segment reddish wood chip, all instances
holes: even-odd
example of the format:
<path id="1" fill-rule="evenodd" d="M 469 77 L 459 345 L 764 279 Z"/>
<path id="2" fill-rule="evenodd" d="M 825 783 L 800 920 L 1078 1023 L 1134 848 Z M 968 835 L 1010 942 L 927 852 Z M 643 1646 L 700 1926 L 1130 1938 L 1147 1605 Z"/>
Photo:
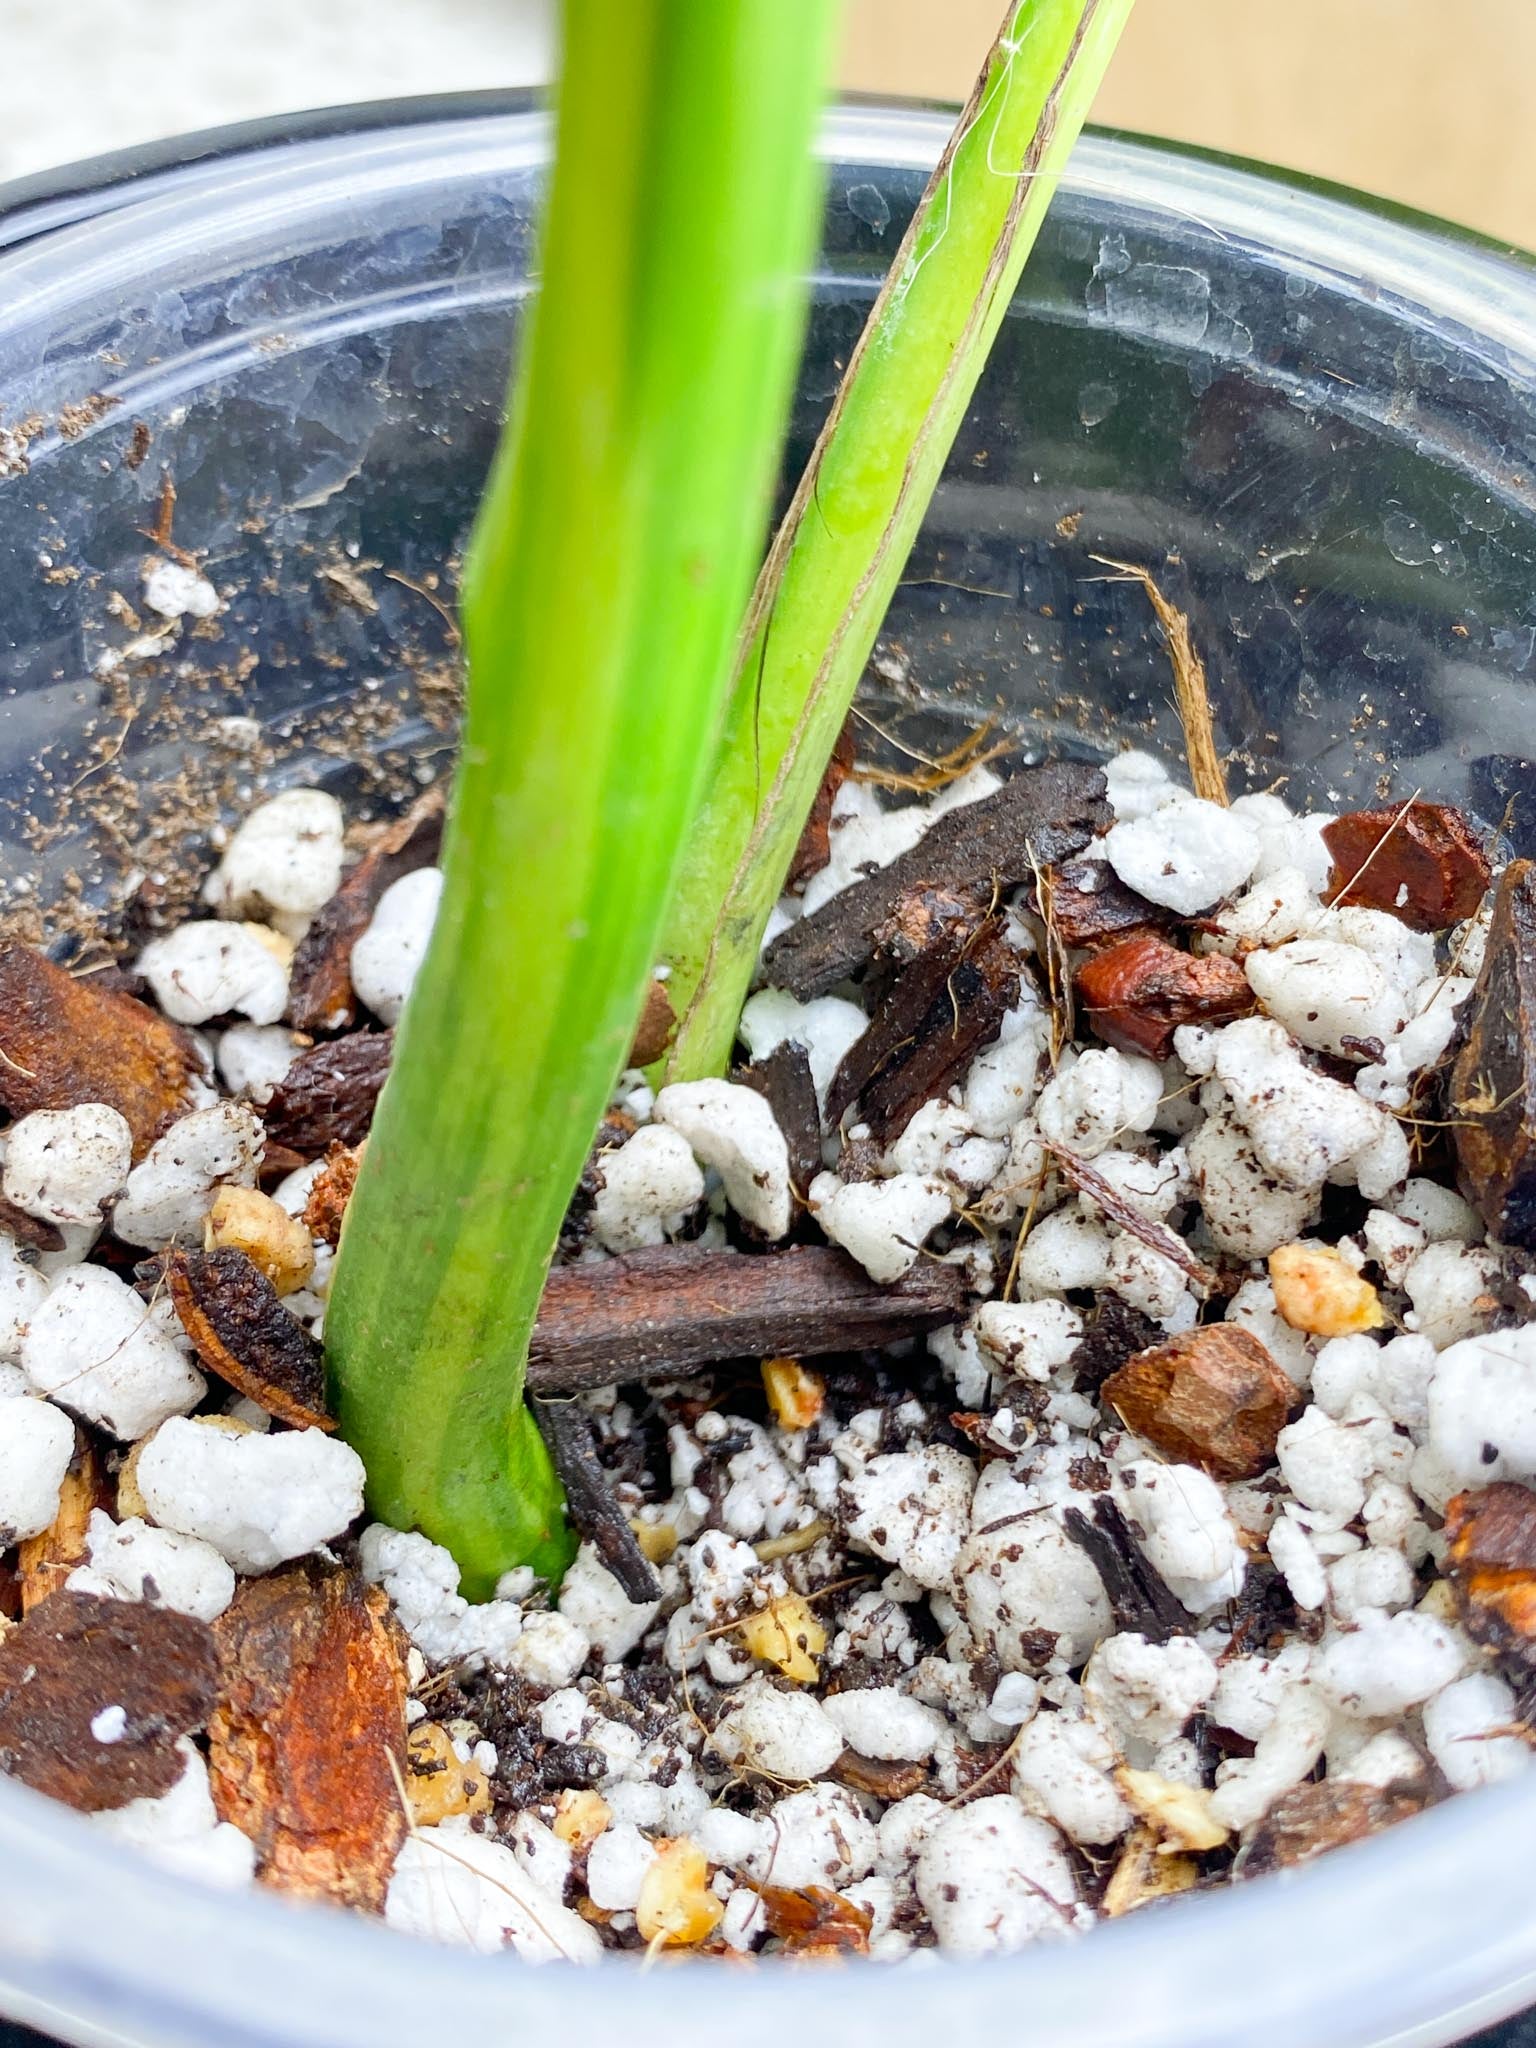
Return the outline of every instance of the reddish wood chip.
<path id="1" fill-rule="evenodd" d="M 1276 1439 L 1299 1395 L 1295 1385 L 1252 1334 L 1232 1325 L 1211 1323 L 1138 1353 L 1104 1383 L 1101 1396 L 1135 1434 L 1176 1460 L 1195 1464 L 1217 1479 L 1229 1481 L 1256 1476 L 1274 1461 Z"/>
<path id="2" fill-rule="evenodd" d="M 357 1574 L 311 1561 L 242 1585 L 232 1606 L 214 1625 L 221 1665 L 220 1701 L 209 1724 L 211 1785 L 217 1810 L 256 1842 L 261 1880 L 276 1890 L 373 1911 L 382 1909 L 392 1864 L 408 1827 L 399 1792 L 405 1766 L 406 1643 L 379 1588 L 364 1587 Z"/>
<path id="3" fill-rule="evenodd" d="M 160 1797 L 177 1782 L 184 1766 L 175 1741 L 205 1725 L 216 1699 L 218 1664 L 212 1632 L 203 1622 L 165 1608 L 58 1590 L 0 1639 L 0 1768 L 39 1791 L 86 1813 L 117 1808 L 139 1797 Z"/>
<path id="4" fill-rule="evenodd" d="M 100 1459 L 89 1438 L 77 1426 L 75 1454 L 61 1486 L 57 1516 L 48 1529 L 18 1545 L 17 1566 L 21 1611 L 28 1612 L 61 1589 L 70 1572 L 87 1560 L 89 1519 L 93 1509 L 111 1510 L 115 1496 Z"/>
<path id="5" fill-rule="evenodd" d="M 1425 1794 L 1400 1783 L 1383 1788 L 1368 1784 L 1326 1779 L 1298 1786 L 1281 1797 L 1257 1825 L 1242 1871 L 1245 1878 L 1305 1862 L 1321 1853 L 1364 1838 L 1423 1809 Z"/>
<path id="6" fill-rule="evenodd" d="M 1469 1634 L 1501 1653 L 1536 1663 L 1536 1491 L 1512 1482 L 1501 1482 L 1453 1497 L 1446 1510 L 1447 1572 Z"/>
<path id="7" fill-rule="evenodd" d="M 825 1887 L 815 1885 L 794 1889 L 770 1886 L 760 1888 L 768 1931 L 783 1940 L 787 1951 L 803 1957 L 866 1953 L 873 1916 L 867 1909 Z"/>
<path id="8" fill-rule="evenodd" d="M 8 1199 L 0 1196 L 0 1228 L 20 1246 L 42 1252 L 63 1250 L 65 1240 L 62 1230 L 56 1225 L 31 1216 Z"/>
<path id="9" fill-rule="evenodd" d="M 676 1029 L 677 1021 L 664 983 L 653 979 L 647 983 L 644 1003 L 628 1058 L 631 1067 L 642 1068 L 659 1059 L 669 1046 Z"/>
<path id="10" fill-rule="evenodd" d="M 261 1114 L 269 1141 L 291 1149 L 308 1160 L 323 1154 L 333 1142 L 356 1147 L 367 1135 L 392 1056 L 393 1032 L 358 1032 L 303 1051 L 291 1065 Z"/>
<path id="11" fill-rule="evenodd" d="M 347 1204 L 355 1186 L 361 1162 L 361 1153 L 355 1148 L 334 1142 L 327 1151 L 322 1169 L 312 1184 L 302 1219 L 312 1236 L 334 1247 L 338 1245 Z"/>
<path id="12" fill-rule="evenodd" d="M 1512 862 L 1501 878 L 1493 910 L 1482 971 L 1467 1008 L 1468 1032 L 1451 1070 L 1449 1101 L 1462 1186 L 1496 1240 L 1536 1249 L 1536 862 Z"/>
<path id="13" fill-rule="evenodd" d="M 325 1410 L 323 1358 L 320 1345 L 283 1305 L 272 1284 L 243 1251 L 230 1247 L 207 1253 L 170 1250 L 139 1268 L 140 1273 L 162 1275 L 173 1307 L 200 1360 L 208 1370 L 280 1420 L 295 1426 L 333 1430 L 336 1422 Z"/>
<path id="14" fill-rule="evenodd" d="M 1451 806 L 1417 801 L 1410 804 L 1341 815 L 1323 828 L 1322 836 L 1333 859 L 1329 901 L 1386 910 L 1417 931 L 1439 931 L 1474 914 L 1490 882 L 1491 869 L 1479 839 L 1465 816 Z"/>
<path id="15" fill-rule="evenodd" d="M 830 825 L 833 803 L 854 764 L 854 722 L 851 714 L 842 729 L 819 786 L 786 878 L 786 886 L 795 890 L 826 866 L 830 856 Z"/>
<path id="16" fill-rule="evenodd" d="M 1257 1001 L 1240 965 L 1220 954 L 1194 956 L 1156 935 L 1146 934 L 1123 941 L 1093 956 L 1076 971 L 1076 996 L 1096 1034 L 1115 1049 L 1163 1060 L 1171 1053 L 1175 1030 L 1186 1023 L 1222 1023 L 1254 1011 Z"/>
<path id="17" fill-rule="evenodd" d="M 353 945 L 368 925 L 381 897 L 396 880 L 437 860 L 443 832 L 444 792 L 436 786 L 383 831 L 316 917 L 295 951 L 290 978 L 290 1018 L 297 1030 L 343 1030 L 356 1022 L 358 1004 L 349 973 Z"/>
<path id="18" fill-rule="evenodd" d="M 1113 944 L 1134 934 L 1163 928 L 1173 922 L 1172 913 L 1140 896 L 1121 882 L 1107 861 L 1084 853 L 1050 868 L 1045 875 L 1046 904 L 1042 909 L 1062 943 L 1072 949 L 1087 949 Z"/>
<path id="19" fill-rule="evenodd" d="M 16 942 L 0 942 L 0 1106 L 18 1118 L 35 1110 L 71 1108 L 86 1103 L 104 1103 L 120 1111 L 132 1130 L 135 1160 L 140 1158 L 157 1136 L 189 1107 L 190 1083 L 201 1070 L 191 1036 L 133 997 L 73 976 L 31 948 Z"/>

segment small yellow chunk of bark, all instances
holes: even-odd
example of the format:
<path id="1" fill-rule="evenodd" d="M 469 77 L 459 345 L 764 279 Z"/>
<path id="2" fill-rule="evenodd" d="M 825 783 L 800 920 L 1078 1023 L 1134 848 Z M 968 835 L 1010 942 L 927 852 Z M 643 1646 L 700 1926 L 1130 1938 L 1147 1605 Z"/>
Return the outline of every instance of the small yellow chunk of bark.
<path id="1" fill-rule="evenodd" d="M 414 1826 L 429 1827 L 453 1816 L 489 1813 L 492 1805 L 490 1785 L 485 1773 L 475 1764 L 463 1764 L 446 1729 L 436 1722 L 421 1722 L 410 1731 L 407 1742 L 406 1786 Z"/>
<path id="2" fill-rule="evenodd" d="M 1297 1243 L 1281 1247 L 1270 1254 L 1268 1265 L 1278 1310 L 1285 1323 L 1304 1332 L 1329 1338 L 1373 1330 L 1387 1323 L 1376 1289 L 1353 1270 L 1336 1251 L 1326 1246 Z"/>
<path id="3" fill-rule="evenodd" d="M 1198 1867 L 1190 1857 L 1165 1850 L 1153 1828 L 1139 1825 L 1126 1836 L 1122 1853 L 1103 1896 L 1102 1909 L 1107 1917 L 1119 1917 L 1155 1900 L 1191 1889 L 1198 1880 Z"/>
<path id="4" fill-rule="evenodd" d="M 590 1848 L 606 1829 L 611 1818 L 609 1805 L 595 1789 L 565 1789 L 559 1797 L 551 1832 L 577 1854 Z"/>
<path id="5" fill-rule="evenodd" d="M 636 1912 L 638 1930 L 645 1941 L 671 1947 L 693 1947 L 707 1940 L 723 1918 L 724 1906 L 708 1886 L 708 1865 L 701 1849 L 687 1837 L 659 1841 L 656 1855 L 642 1881 Z"/>
<path id="6" fill-rule="evenodd" d="M 798 1432 L 811 1427 L 821 1415 L 825 1398 L 825 1383 L 821 1375 L 792 1358 L 782 1357 L 762 1361 L 761 1372 L 768 1403 L 779 1426 L 787 1431 Z"/>
<path id="7" fill-rule="evenodd" d="M 1211 1794 L 1203 1788 L 1186 1786 L 1151 1772 L 1122 1767 L 1116 1771 L 1116 1781 L 1129 1804 L 1165 1839 L 1160 1854 L 1172 1854 L 1179 1850 L 1201 1851 L 1217 1848 L 1229 1839 L 1229 1830 L 1210 1813 Z"/>
<path id="8" fill-rule="evenodd" d="M 282 1296 L 294 1292 L 310 1278 L 314 1265 L 313 1242 L 306 1227 L 286 1212 L 273 1198 L 255 1189 L 226 1185 L 217 1190 L 204 1222 L 204 1251 L 232 1248 L 245 1253 Z"/>
<path id="9" fill-rule="evenodd" d="M 762 1661 L 774 1665 L 785 1677 L 798 1684 L 814 1683 L 819 1676 L 818 1657 L 827 1645 L 827 1631 L 801 1593 L 790 1592 L 770 1602 L 768 1606 L 743 1618 L 736 1626 L 750 1654 Z"/>

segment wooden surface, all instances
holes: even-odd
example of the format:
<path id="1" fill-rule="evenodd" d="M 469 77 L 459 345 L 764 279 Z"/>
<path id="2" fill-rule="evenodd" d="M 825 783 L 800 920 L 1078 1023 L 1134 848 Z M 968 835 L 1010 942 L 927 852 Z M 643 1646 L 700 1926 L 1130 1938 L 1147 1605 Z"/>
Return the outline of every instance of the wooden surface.
<path id="1" fill-rule="evenodd" d="M 1093 117 L 1102 123 L 1162 134 L 1308 171 L 1464 222 L 1505 240 L 1536 249 L 1536 0 L 1285 0 L 1139 0 Z M 843 82 L 861 89 L 961 99 L 1003 14 L 1005 0 L 852 0 Z"/>

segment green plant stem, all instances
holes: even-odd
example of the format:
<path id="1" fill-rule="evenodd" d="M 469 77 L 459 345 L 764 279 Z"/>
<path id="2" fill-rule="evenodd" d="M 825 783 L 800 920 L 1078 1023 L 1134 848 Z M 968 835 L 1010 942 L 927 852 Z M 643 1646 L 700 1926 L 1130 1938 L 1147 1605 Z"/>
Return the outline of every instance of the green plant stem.
<path id="1" fill-rule="evenodd" d="M 343 1432 L 365 1459 L 373 1513 L 448 1546 L 473 1597 L 520 1562 L 556 1577 L 571 1553 L 559 1486 L 521 1397 L 527 1344 L 561 1217 L 627 1050 L 656 950 L 660 917 L 717 739 L 735 637 L 757 556 L 796 363 L 821 190 L 811 147 L 830 61 L 836 0 L 567 0 L 556 158 L 542 242 L 543 279 L 521 355 L 508 422 L 466 564 L 462 611 L 469 672 L 468 708 L 435 935 L 408 1007 L 349 1214 L 326 1320 L 332 1390 Z"/>
<path id="2" fill-rule="evenodd" d="M 667 917 L 662 949 L 679 1026 L 664 1069 L 667 1080 L 686 1080 L 724 1070 L 762 936 L 827 761 L 907 556 L 1049 203 L 1133 0 L 1021 0 L 1012 7 L 879 295 L 755 590 L 715 774 Z"/>

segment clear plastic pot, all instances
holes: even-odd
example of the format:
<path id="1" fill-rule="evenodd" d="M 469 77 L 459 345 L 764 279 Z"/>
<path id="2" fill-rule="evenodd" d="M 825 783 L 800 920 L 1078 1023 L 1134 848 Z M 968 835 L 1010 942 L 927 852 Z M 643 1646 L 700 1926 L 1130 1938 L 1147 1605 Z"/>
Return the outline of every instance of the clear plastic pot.
<path id="1" fill-rule="evenodd" d="M 527 104 L 478 100 L 359 113 L 149 156 L 20 193 L 0 228 L 0 874 L 14 918 L 38 902 L 61 913 L 65 957 L 247 788 L 254 776 L 323 775 L 359 795 L 427 773 L 445 750 L 452 632 L 434 582 L 462 540 L 494 432 L 548 128 Z M 1046 744 L 1098 752 L 1129 739 L 1177 749 L 1166 663 L 1141 593 L 1093 558 L 1148 563 L 1192 616 L 1239 781 L 1339 804 L 1422 788 L 1506 823 L 1517 848 L 1536 837 L 1532 680 L 1536 672 L 1536 280 L 1522 263 L 1464 237 L 1228 164 L 1102 136 L 1079 151 L 893 609 L 882 670 L 889 699 L 1023 721 Z M 1536 1997 L 1536 1911 L 1527 1877 L 1536 1781 L 1464 1799 L 1312 1866 L 984 1965 L 820 1972 L 545 1972 L 405 1942 L 362 1920 L 196 1890 L 104 1845 L 83 1821 L 0 1780 L 0 2007 L 81 2042 L 407 2048 L 438 2039 L 621 2040 L 638 2048 L 930 2042 L 947 2030 L 1056 2048 L 1351 2048 L 1445 2042 Z M 830 121 L 828 233 L 790 460 L 802 453 L 948 123 L 922 110 L 850 106 Z M 224 603 L 217 617 L 147 650 L 141 574 L 165 473 L 175 481 L 174 540 L 196 551 Z"/>

